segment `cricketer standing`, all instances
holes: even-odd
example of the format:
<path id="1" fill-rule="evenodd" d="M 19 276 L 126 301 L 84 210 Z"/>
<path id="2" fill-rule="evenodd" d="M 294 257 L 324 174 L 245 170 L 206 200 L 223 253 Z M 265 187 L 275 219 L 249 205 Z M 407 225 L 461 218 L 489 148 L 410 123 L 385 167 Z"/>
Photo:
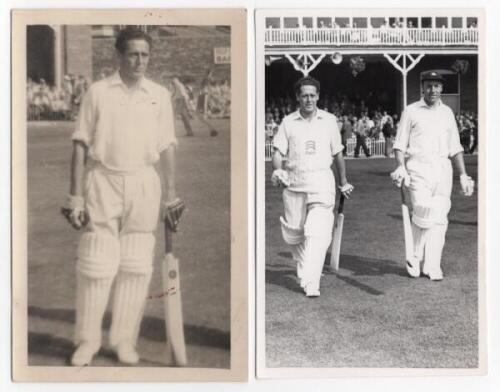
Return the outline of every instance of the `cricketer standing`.
<path id="1" fill-rule="evenodd" d="M 139 361 L 136 345 L 152 271 L 155 245 L 154 231 L 157 227 L 160 211 L 175 232 L 183 206 L 175 191 L 175 150 L 176 142 L 170 94 L 167 89 L 145 78 L 152 44 L 151 37 L 137 28 L 127 27 L 119 33 L 115 44 L 119 60 L 119 70 L 111 76 L 93 84 L 83 99 L 73 135 L 73 150 L 71 170 L 71 185 L 65 208 L 67 218 L 75 229 L 84 229 L 78 245 L 76 269 L 77 276 L 75 342 L 77 346 L 70 363 L 75 366 L 89 366 L 101 345 L 102 321 L 113 281 L 115 286 L 110 333 L 110 343 L 121 363 L 132 364 Z M 153 166 L 159 160 L 161 169 L 164 179 L 163 192 L 159 176 Z"/>
<path id="2" fill-rule="evenodd" d="M 397 166 L 390 176 L 397 187 L 406 186 L 409 192 L 412 206 L 412 227 L 414 255 L 406 264 L 408 274 L 413 277 L 420 277 L 421 270 L 420 263 L 424 261 L 422 272 L 432 280 L 442 280 L 441 258 L 448 224 L 448 214 L 451 208 L 452 174 L 452 160 L 459 173 L 462 191 L 465 196 L 472 196 L 474 189 L 474 182 L 466 173 L 462 148 L 454 115 L 451 109 L 441 101 L 444 79 L 438 71 L 426 71 L 421 74 L 423 94 L 422 99 L 410 105 L 404 110 L 399 125 L 394 145 L 395 158 Z"/>
<path id="3" fill-rule="evenodd" d="M 304 77 L 295 83 L 295 92 L 300 108 L 284 118 L 273 140 L 274 153 L 272 161 L 273 171 L 271 180 L 274 186 L 283 186 L 284 217 L 280 217 L 283 239 L 290 245 L 293 258 L 297 265 L 297 276 L 307 297 L 316 297 L 320 295 L 320 278 L 327 250 L 331 241 L 334 218 L 333 209 L 335 202 L 335 178 L 330 167 L 334 160 L 340 183 L 339 190 L 348 198 L 354 187 L 347 181 L 344 161 L 342 152 L 343 147 L 336 117 L 332 114 L 317 108 L 320 90 L 320 82 L 310 77 Z"/>

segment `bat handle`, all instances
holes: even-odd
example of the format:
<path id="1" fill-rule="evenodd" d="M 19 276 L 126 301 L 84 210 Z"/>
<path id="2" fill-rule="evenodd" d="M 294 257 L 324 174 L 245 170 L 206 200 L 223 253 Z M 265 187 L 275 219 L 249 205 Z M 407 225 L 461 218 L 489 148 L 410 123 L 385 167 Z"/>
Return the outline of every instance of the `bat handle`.
<path id="1" fill-rule="evenodd" d="M 337 209 L 338 214 L 344 213 L 343 212 L 345 198 L 344 194 L 341 193 L 339 201 L 338 211 Z"/>
<path id="2" fill-rule="evenodd" d="M 172 240 L 173 234 L 167 221 L 165 219 L 164 224 L 164 234 L 165 248 L 165 252 L 166 254 L 171 253 L 173 249 L 173 245 Z"/>

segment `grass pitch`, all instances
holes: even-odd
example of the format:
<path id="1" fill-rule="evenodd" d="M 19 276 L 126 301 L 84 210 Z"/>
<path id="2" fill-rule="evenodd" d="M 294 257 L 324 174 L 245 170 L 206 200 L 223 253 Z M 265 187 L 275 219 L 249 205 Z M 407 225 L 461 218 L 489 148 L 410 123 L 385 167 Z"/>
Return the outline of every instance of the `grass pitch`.
<path id="1" fill-rule="evenodd" d="M 339 272 L 332 272 L 325 266 L 321 284 L 321 297 L 312 299 L 305 297 L 297 282 L 291 254 L 281 236 L 279 217 L 282 212 L 281 192 L 270 184 L 271 165 L 266 164 L 266 283 L 265 287 L 266 367 L 324 367 L 473 368 L 478 366 L 477 194 L 468 199 L 459 194 L 459 179 L 455 175 L 449 226 L 442 262 L 445 279 L 435 283 L 424 277 L 415 279 L 407 276 L 404 264 L 404 245 L 400 193 L 392 186 L 389 174 L 394 168 L 394 160 L 386 159 L 347 160 L 348 179 L 355 187 L 355 191 L 344 207 L 345 218 Z M 468 174 L 477 180 L 477 156 L 466 156 L 466 163 Z"/>
<path id="2" fill-rule="evenodd" d="M 208 129 L 196 120 L 193 125 L 195 137 L 183 137 L 185 131 L 179 121 L 177 125 L 179 145 L 177 152 L 177 191 L 187 205 L 178 232 L 174 237 L 174 252 L 180 261 L 180 271 L 188 360 L 191 367 L 228 368 L 230 363 L 230 204 L 229 120 L 211 120 L 219 132 L 218 137 L 210 137 Z M 71 145 L 70 138 L 73 127 L 72 123 L 41 123 L 28 125 L 28 134 L 28 351 L 29 365 L 58 366 L 68 365 L 73 349 L 76 247 L 79 235 L 64 219 L 59 211 L 69 189 Z M 147 302 L 138 344 L 141 361 L 137 366 L 165 366 L 165 333 L 162 299 L 152 299 Z M 163 225 L 159 224 L 157 234 L 157 248 L 150 294 L 154 296 L 163 292 L 159 262 L 163 255 Z M 93 366 L 118 366 L 114 353 L 106 345 L 111 316 L 107 311 L 104 323 L 103 347 L 94 360 Z"/>

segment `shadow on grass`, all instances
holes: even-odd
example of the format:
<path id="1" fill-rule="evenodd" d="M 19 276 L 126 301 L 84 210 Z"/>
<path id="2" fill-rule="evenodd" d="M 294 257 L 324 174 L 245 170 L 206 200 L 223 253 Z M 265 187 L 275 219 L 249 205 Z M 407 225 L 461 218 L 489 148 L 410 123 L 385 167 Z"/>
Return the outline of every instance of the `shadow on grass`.
<path id="1" fill-rule="evenodd" d="M 407 276 L 403 265 L 390 260 L 382 259 L 372 259 L 354 255 L 349 255 L 341 254 L 339 272 L 332 272 L 328 264 L 330 257 L 328 252 L 323 270 L 323 275 L 332 275 L 346 283 L 363 291 L 371 295 L 383 295 L 384 292 L 371 287 L 353 278 L 352 276 L 373 276 L 394 275 L 403 277 Z M 295 269 L 289 265 L 283 264 L 277 264 L 275 265 L 267 266 L 265 276 L 266 284 L 272 284 L 283 287 L 288 290 L 299 293 L 303 293 L 295 276 Z M 290 252 L 280 252 L 279 255 L 283 257 L 291 258 Z M 351 276 L 347 276 L 341 272 L 344 270 L 351 271 Z"/>
<path id="2" fill-rule="evenodd" d="M 477 226 L 477 221 L 463 221 L 455 219 L 449 219 L 449 224 L 453 224 L 467 226 Z M 388 216 L 392 218 L 397 220 L 402 221 L 402 215 L 398 214 L 388 214 Z"/>
<path id="3" fill-rule="evenodd" d="M 52 334 L 46 333 L 28 332 L 28 353 L 31 355 L 37 354 L 46 357 L 59 358 L 64 360 L 66 365 L 70 366 L 70 359 L 75 349 L 75 347 L 72 341 L 68 339 L 53 336 Z M 98 356 L 103 357 L 111 361 L 116 361 L 116 355 L 112 350 L 100 348 Z"/>
<path id="4" fill-rule="evenodd" d="M 192 325 L 184 325 L 186 344 L 211 347 L 230 350 L 230 332 L 221 331 L 213 328 L 204 327 Z M 75 314 L 74 310 L 64 309 L 49 309 L 32 306 L 28 307 L 28 315 L 30 318 L 35 317 L 55 321 L 60 321 L 72 324 L 75 324 Z M 141 324 L 140 337 L 153 341 L 166 342 L 165 331 L 165 324 L 163 319 L 145 316 Z M 103 329 L 109 330 L 111 322 L 111 316 L 110 312 L 106 312 L 103 322 Z"/>

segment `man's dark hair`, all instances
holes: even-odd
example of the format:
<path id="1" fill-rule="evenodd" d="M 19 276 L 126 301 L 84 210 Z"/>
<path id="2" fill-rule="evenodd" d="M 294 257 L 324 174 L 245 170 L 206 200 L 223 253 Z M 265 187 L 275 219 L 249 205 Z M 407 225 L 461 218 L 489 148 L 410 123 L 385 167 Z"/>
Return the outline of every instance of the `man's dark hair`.
<path id="1" fill-rule="evenodd" d="M 320 90 L 320 85 L 319 81 L 309 76 L 300 79 L 295 83 L 294 88 L 296 95 L 300 94 L 301 87 L 306 85 L 310 85 L 315 87 L 318 94 L 319 94 Z"/>
<path id="2" fill-rule="evenodd" d="M 144 40 L 148 43 L 150 50 L 152 46 L 152 40 L 151 36 L 144 31 L 134 26 L 127 26 L 127 27 L 119 31 L 117 38 L 116 37 L 115 47 L 119 53 L 124 54 L 127 46 L 127 42 L 131 40 Z"/>

